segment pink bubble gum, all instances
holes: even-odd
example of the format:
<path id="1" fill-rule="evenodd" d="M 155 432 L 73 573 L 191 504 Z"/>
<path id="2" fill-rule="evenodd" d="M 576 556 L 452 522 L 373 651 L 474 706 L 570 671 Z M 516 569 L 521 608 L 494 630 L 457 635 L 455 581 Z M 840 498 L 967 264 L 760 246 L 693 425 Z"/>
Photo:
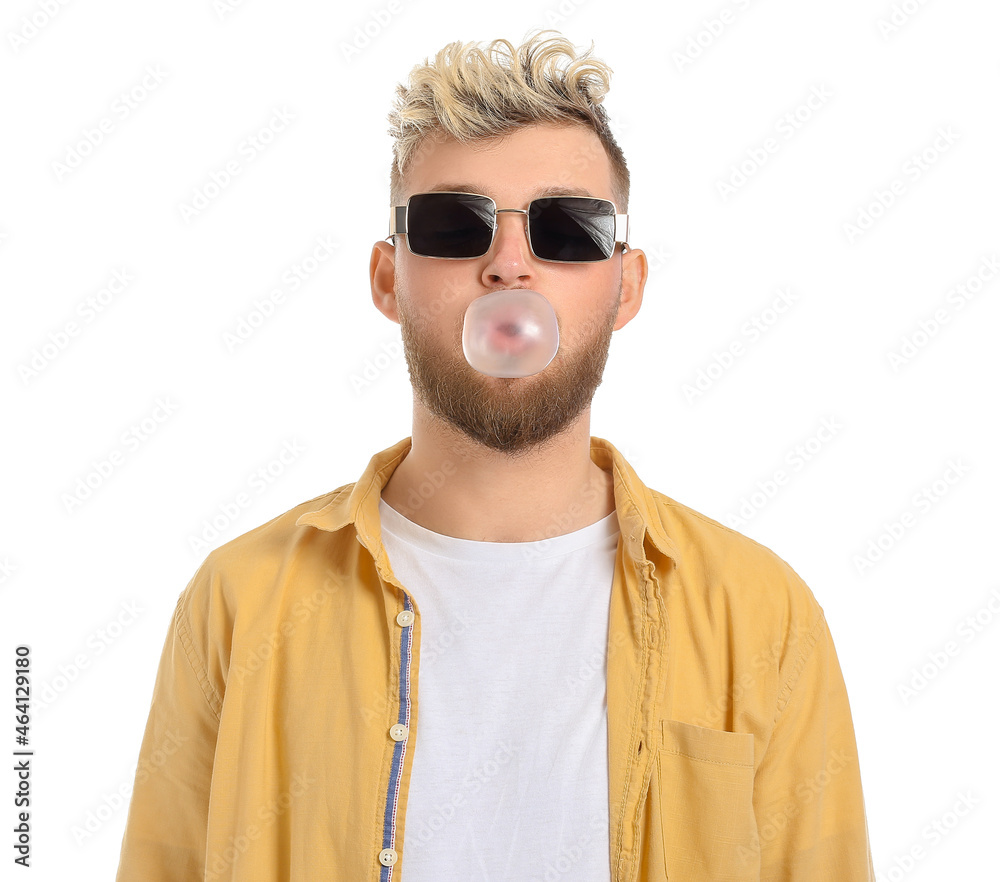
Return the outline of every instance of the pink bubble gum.
<path id="1" fill-rule="evenodd" d="M 556 355 L 559 344 L 559 333 L 556 315 L 549 301 L 539 292 L 528 289 L 508 289 L 484 295 L 472 301 L 465 313 L 463 331 L 463 350 L 468 363 L 479 372 L 494 377 L 526 377 L 537 373 L 544 369 Z"/>

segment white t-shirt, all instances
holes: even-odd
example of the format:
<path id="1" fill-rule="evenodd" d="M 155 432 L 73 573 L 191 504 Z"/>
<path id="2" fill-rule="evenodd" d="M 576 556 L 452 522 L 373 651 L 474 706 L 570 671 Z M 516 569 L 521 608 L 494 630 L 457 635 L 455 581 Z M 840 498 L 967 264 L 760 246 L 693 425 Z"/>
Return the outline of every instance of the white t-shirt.
<path id="1" fill-rule="evenodd" d="M 420 660 L 413 765 L 400 858 L 401 878 L 409 882 L 550 882 L 610 882 L 606 667 L 609 607 L 619 529 L 616 512 L 578 531 L 537 542 L 481 542 L 446 536 L 420 527 L 380 500 L 382 538 L 396 579 L 411 592 L 420 615 Z"/>

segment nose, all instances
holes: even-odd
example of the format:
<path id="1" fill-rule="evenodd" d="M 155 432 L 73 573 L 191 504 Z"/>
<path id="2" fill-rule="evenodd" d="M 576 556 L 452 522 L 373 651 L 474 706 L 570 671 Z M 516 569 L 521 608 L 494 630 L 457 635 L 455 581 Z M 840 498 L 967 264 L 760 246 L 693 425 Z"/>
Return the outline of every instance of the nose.
<path id="1" fill-rule="evenodd" d="M 497 209 L 497 228 L 489 254 L 489 259 L 484 271 L 484 281 L 489 287 L 499 282 L 508 283 L 515 280 L 524 280 L 531 277 L 531 253 L 527 235 L 527 211 L 522 209 Z M 501 217 L 506 214 L 514 215 L 508 218 Z"/>

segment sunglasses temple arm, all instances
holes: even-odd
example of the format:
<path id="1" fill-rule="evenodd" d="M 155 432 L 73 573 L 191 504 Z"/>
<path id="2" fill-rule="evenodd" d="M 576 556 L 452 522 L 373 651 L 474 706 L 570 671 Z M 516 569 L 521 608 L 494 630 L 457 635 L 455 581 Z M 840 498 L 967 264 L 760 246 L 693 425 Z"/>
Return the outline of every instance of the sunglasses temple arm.
<path id="1" fill-rule="evenodd" d="M 404 204 L 403 206 L 394 206 L 390 207 L 390 226 L 389 237 L 393 237 L 398 234 L 406 234 L 406 212 L 407 208 Z"/>
<path id="2" fill-rule="evenodd" d="M 615 241 L 623 244 L 628 248 L 629 226 L 628 214 L 615 214 Z"/>

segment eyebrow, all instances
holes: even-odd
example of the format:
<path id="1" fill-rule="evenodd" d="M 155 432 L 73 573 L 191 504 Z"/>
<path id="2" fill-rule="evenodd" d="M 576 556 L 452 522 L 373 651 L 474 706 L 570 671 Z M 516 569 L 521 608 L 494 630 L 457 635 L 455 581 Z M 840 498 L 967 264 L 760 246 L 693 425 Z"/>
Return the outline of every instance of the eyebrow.
<path id="1" fill-rule="evenodd" d="M 541 198 L 549 196 L 578 196 L 593 197 L 593 193 L 584 188 L 574 188 L 555 185 L 536 190 L 532 198 Z M 451 182 L 436 185 L 430 188 L 429 192 L 447 191 L 472 193 L 489 196 L 489 188 L 467 182 Z"/>

